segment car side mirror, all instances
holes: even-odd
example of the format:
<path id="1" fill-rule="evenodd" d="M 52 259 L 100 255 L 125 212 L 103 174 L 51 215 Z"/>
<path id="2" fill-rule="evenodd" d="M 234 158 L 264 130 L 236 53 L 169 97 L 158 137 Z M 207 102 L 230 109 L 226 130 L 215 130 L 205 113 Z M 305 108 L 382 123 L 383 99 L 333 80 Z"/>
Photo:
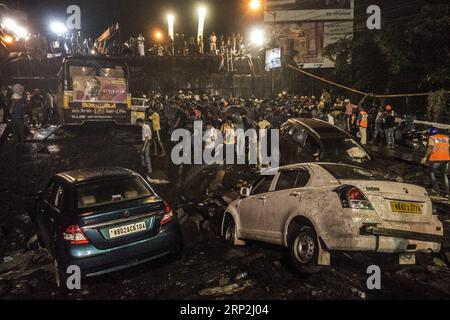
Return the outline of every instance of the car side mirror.
<path id="1" fill-rule="evenodd" d="M 241 196 L 245 197 L 249 197 L 250 196 L 250 192 L 251 192 L 250 188 L 246 187 L 242 187 L 244 188 L 241 188 L 240 192 Z"/>

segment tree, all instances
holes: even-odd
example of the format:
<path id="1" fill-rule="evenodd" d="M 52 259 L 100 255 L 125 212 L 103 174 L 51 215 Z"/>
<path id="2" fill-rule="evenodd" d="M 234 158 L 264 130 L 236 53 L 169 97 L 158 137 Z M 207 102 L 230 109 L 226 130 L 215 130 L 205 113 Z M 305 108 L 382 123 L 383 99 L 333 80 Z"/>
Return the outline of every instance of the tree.
<path id="1" fill-rule="evenodd" d="M 344 84 L 364 91 L 381 93 L 398 92 L 423 92 L 450 87 L 450 42 L 448 38 L 450 31 L 450 4 L 432 4 L 422 3 L 418 14 L 400 17 L 388 17 L 380 30 L 366 30 L 355 33 L 353 39 L 344 39 L 325 47 L 324 55 L 336 62 L 336 68 L 328 75 L 333 79 Z"/>

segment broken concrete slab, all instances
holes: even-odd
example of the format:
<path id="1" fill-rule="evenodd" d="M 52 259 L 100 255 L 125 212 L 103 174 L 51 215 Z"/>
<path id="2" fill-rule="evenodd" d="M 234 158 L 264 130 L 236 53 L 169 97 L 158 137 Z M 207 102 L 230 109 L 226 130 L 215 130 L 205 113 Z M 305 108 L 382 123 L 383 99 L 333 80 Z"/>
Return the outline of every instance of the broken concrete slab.
<path id="1" fill-rule="evenodd" d="M 199 293 L 200 296 L 213 296 L 228 295 L 232 295 L 245 290 L 253 286 L 254 285 L 253 281 L 249 280 L 248 280 L 241 283 L 237 283 L 225 286 L 219 287 L 209 288 L 201 290 Z"/>

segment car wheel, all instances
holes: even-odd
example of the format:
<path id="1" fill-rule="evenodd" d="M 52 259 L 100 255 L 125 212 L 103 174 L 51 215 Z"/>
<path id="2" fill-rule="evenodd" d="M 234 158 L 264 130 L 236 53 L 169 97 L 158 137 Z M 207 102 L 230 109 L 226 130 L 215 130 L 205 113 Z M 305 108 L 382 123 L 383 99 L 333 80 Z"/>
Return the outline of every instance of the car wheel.
<path id="1" fill-rule="evenodd" d="M 305 273 L 313 273 L 317 272 L 321 269 L 317 264 L 318 261 L 319 245 L 317 240 L 317 236 L 313 228 L 309 226 L 302 226 L 294 232 L 290 238 L 290 242 L 289 247 L 291 259 L 294 265 L 300 272 Z"/>
<path id="2" fill-rule="evenodd" d="M 225 224 L 223 236 L 225 242 L 231 245 L 234 245 L 235 241 L 236 231 L 236 225 L 233 218 L 232 219 L 231 215 L 228 215 L 225 221 Z"/>

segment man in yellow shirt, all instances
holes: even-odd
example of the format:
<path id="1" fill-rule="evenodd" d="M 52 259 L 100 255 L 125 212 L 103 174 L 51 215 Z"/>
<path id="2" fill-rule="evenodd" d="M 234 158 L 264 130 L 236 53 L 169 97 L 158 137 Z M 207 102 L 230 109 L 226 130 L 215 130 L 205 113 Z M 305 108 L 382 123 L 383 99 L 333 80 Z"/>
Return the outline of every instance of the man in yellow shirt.
<path id="1" fill-rule="evenodd" d="M 160 157 L 165 157 L 166 155 L 165 149 L 161 140 L 160 136 L 161 126 L 160 121 L 160 117 L 158 113 L 154 111 L 154 109 L 150 107 L 148 111 L 149 116 L 148 117 L 152 124 L 152 129 L 154 138 L 153 140 L 154 150 L 154 154 L 158 156 L 158 144 L 161 149 L 161 153 Z"/>

